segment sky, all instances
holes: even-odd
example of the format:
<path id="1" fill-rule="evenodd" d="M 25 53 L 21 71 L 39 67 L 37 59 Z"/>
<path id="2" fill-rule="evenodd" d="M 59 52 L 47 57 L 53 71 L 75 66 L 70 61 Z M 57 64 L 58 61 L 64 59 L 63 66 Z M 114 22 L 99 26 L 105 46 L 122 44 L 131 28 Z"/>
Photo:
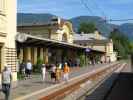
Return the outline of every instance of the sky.
<path id="1" fill-rule="evenodd" d="M 133 19 L 133 0 L 18 0 L 17 5 L 18 6 L 17 11 L 23 13 L 48 13 L 56 15 L 63 18 L 68 19 L 78 16 L 84 16 L 82 15 L 93 16 L 99 16 L 103 18 L 107 17 L 107 19 Z M 119 24 L 123 23 L 132 22 L 133 24 L 133 21 L 128 21 L 124 22 L 111 22 L 114 23 Z M 81 1 L 84 1 L 88 7 L 89 9 L 89 10 L 85 7 Z"/>

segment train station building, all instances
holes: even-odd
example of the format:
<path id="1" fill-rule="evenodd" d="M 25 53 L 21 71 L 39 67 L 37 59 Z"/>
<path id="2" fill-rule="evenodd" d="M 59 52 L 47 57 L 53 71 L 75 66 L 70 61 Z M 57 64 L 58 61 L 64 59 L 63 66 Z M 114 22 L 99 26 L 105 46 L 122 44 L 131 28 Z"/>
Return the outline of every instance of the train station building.
<path id="1" fill-rule="evenodd" d="M 17 32 L 16 31 L 16 0 L 0 0 L 0 85 L 1 83 L 1 73 L 4 68 L 5 64 L 6 65 L 12 70 L 13 80 L 14 84 L 17 80 L 17 76 L 16 61 L 17 55 L 16 51 L 15 38 Z"/>
<path id="2" fill-rule="evenodd" d="M 17 26 L 16 22 L 16 0 L 1 0 L 0 3 L 0 82 L 1 80 L 1 73 L 4 68 L 5 64 L 6 65 L 11 68 L 11 69 L 13 73 L 13 78 L 14 84 L 17 80 L 18 63 L 18 59 L 20 62 L 30 60 L 34 64 L 38 63 L 37 62 L 39 58 L 40 59 L 45 63 L 51 64 L 55 64 L 60 62 L 71 61 L 74 65 L 78 57 L 82 63 L 84 60 L 87 65 L 88 63 L 88 57 L 92 55 L 93 57 L 97 57 L 93 55 L 97 55 L 101 60 L 102 56 L 106 57 L 108 56 L 107 49 L 105 45 L 111 46 L 110 52 L 112 50 L 113 50 L 112 46 L 113 46 L 112 42 L 106 42 L 104 45 L 103 40 L 102 43 L 104 46 L 105 50 L 98 49 L 102 47 L 100 47 L 96 45 L 94 49 L 94 45 L 100 42 L 99 40 L 93 41 L 84 40 L 81 42 L 80 40 L 76 40 L 75 32 L 73 30 L 72 25 L 70 22 L 56 17 L 51 19 L 51 22 L 47 24 L 38 24 L 28 25 Z M 93 46 L 88 44 L 94 44 Z M 81 44 L 84 43 L 86 44 Z"/>
<path id="3" fill-rule="evenodd" d="M 98 30 L 96 29 L 94 33 L 88 33 L 74 34 L 74 43 L 77 44 L 84 46 L 87 46 L 88 48 L 95 49 L 106 53 L 102 54 L 101 52 L 101 61 L 106 62 L 113 62 L 117 60 L 117 54 L 118 53 L 114 52 L 113 46 L 113 42 L 112 40 L 107 38 L 107 37 L 102 36 Z M 93 53 L 92 56 L 88 55 L 91 57 L 93 56 L 94 57 L 98 55 L 95 53 Z"/>
<path id="4" fill-rule="evenodd" d="M 74 42 L 74 34 L 75 34 L 72 27 L 72 24 L 68 21 L 63 20 L 59 18 L 55 17 L 56 18 L 52 18 L 50 23 L 49 24 L 37 25 L 39 24 L 32 25 L 28 25 L 18 26 L 18 32 L 19 32 L 16 38 L 17 40 L 17 45 L 19 49 L 17 50 L 18 52 L 18 57 L 21 61 L 25 60 L 23 61 L 31 60 L 33 64 L 36 64 L 38 59 L 44 60 L 42 61 L 45 63 L 54 63 L 54 64 L 58 62 L 58 63 L 61 62 L 70 61 L 73 63 L 75 63 L 77 59 L 81 59 L 81 56 L 84 56 L 85 61 L 87 61 L 86 53 L 88 53 L 86 50 L 89 49 L 89 53 L 91 52 L 98 54 L 101 56 L 100 54 L 104 54 L 105 52 L 91 48 L 88 48 L 87 46 L 76 44 Z"/>
<path id="5" fill-rule="evenodd" d="M 60 62 L 64 62 L 70 60 L 73 62 L 79 57 L 77 57 L 80 52 L 85 53 L 83 52 L 85 48 L 86 47 L 75 44 L 73 44 L 73 36 L 74 32 L 72 28 L 72 24 L 70 22 L 62 20 L 59 18 L 53 18 L 49 24 L 24 26 L 18 26 L 18 32 L 19 32 L 16 38 L 17 40 L 17 45 L 19 49 L 17 50 L 18 52 L 18 57 L 21 61 L 25 60 L 23 61 L 31 60 L 33 64 L 36 64 L 38 59 L 44 60 L 43 61 L 44 63 L 53 64 L 59 63 Z"/>

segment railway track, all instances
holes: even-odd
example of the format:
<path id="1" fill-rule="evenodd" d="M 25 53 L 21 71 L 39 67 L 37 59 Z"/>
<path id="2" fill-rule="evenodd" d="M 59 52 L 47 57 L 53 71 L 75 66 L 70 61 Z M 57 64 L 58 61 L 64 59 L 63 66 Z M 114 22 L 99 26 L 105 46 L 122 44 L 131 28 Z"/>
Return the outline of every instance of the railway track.
<path id="1" fill-rule="evenodd" d="M 114 73 L 113 73 L 107 78 L 102 82 L 98 84 L 98 87 L 92 90 L 94 91 L 90 92 L 92 93 L 88 92 L 82 96 L 79 100 L 106 100 L 106 99 L 110 93 L 110 92 L 114 86 L 117 81 L 118 78 L 121 71 L 126 67 L 127 67 L 127 64 L 126 64 L 122 66 L 121 67 L 114 71 Z M 116 100 L 122 100 L 120 99 L 113 99 Z"/>
<path id="2" fill-rule="evenodd" d="M 96 70 L 94 70 L 91 72 L 80 76 L 72 80 L 71 80 L 67 83 L 62 86 L 61 86 L 55 90 L 54 90 L 46 95 L 40 98 L 40 100 L 60 100 L 64 99 L 69 100 L 75 100 L 83 96 L 86 92 L 90 93 L 95 90 L 98 86 L 110 76 L 117 70 L 122 70 L 126 65 L 127 64 L 119 63 L 115 63 L 117 64 L 113 64 L 109 66 L 100 68 Z"/>

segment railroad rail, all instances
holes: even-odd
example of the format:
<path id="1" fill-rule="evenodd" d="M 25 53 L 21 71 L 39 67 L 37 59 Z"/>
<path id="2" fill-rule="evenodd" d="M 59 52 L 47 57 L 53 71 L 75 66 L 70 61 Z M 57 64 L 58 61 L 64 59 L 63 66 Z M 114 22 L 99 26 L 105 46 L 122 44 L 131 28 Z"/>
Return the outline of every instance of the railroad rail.
<path id="1" fill-rule="evenodd" d="M 122 69 L 126 69 L 124 68 L 129 66 L 126 66 L 129 64 L 125 64 L 119 68 L 118 69 L 113 72 L 115 73 L 112 73 L 109 77 L 104 80 L 106 81 L 100 82 L 99 82 L 97 87 L 92 89 L 93 91 L 92 92 L 88 91 L 82 96 L 77 100 L 106 100 L 106 98 L 111 90 L 112 90 L 112 88 L 115 84 L 117 79 L 119 76 L 119 74 L 124 70 Z"/>
<path id="2" fill-rule="evenodd" d="M 75 95 L 77 99 L 78 97 L 82 96 L 82 94 L 78 94 L 79 91 L 83 91 L 81 92 L 84 93 L 88 91 L 91 91 L 99 85 L 97 84 L 99 84 L 106 79 L 115 71 L 119 69 L 120 70 L 122 70 L 125 66 L 127 64 L 123 63 L 125 64 L 118 62 L 109 66 L 99 68 L 95 70 L 92 70 L 92 72 L 90 72 L 75 78 L 68 81 L 70 82 L 66 83 L 62 83 L 62 85 L 59 85 L 52 90 L 54 91 L 47 92 L 44 96 L 39 99 L 42 100 L 61 100 L 66 98 L 67 99 L 72 100 L 70 99 L 74 100 L 74 97 Z M 86 88 L 86 85 L 90 87 Z"/>

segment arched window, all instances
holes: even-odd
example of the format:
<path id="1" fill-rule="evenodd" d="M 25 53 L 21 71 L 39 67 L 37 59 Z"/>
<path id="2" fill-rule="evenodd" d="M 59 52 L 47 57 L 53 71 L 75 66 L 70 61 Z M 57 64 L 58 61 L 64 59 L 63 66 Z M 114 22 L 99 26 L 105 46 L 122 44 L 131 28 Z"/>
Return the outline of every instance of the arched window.
<path id="1" fill-rule="evenodd" d="M 62 36 L 62 40 L 63 42 L 67 42 L 67 34 L 65 32 Z"/>

